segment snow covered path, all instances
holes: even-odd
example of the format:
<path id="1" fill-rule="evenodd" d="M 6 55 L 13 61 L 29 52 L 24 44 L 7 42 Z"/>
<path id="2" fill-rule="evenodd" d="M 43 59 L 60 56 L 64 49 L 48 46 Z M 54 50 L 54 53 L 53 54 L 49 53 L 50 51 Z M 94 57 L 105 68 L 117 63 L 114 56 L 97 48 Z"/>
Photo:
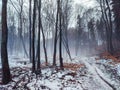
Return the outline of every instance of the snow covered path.
<path id="1" fill-rule="evenodd" d="M 88 58 L 82 58 L 82 59 L 80 59 L 84 63 L 88 70 L 93 76 L 96 79 L 96 81 L 98 81 L 104 89 L 104 90 L 118 90 L 114 88 L 114 89 L 111 87 L 105 81 L 109 82 L 110 85 L 113 85 L 113 83 L 111 83 L 112 81 L 105 77 L 105 76 L 100 69 L 96 67 L 96 65 L 94 63 L 91 64 L 91 63 L 88 62 L 89 59 Z M 103 78 L 103 80 L 100 77 L 102 77 Z M 104 80 L 106 80 L 104 81 Z"/>
<path id="2" fill-rule="evenodd" d="M 12 76 L 14 76 L 13 81 L 15 81 L 16 82 L 11 82 L 6 86 L 4 86 L 0 85 L 0 90 L 4 90 L 5 87 L 6 88 L 10 88 L 7 90 L 12 90 L 13 88 L 23 90 L 27 90 L 29 89 L 25 89 L 24 85 L 31 90 L 38 90 L 36 89 L 43 90 L 120 90 L 120 89 L 113 89 L 112 87 L 114 86 L 115 82 L 112 81 L 110 77 L 110 79 L 106 78 L 106 74 L 101 72 L 103 71 L 101 69 L 100 67 L 99 69 L 96 63 L 95 58 L 86 58 L 88 57 L 82 58 L 84 57 L 80 58 L 76 57 L 72 62 L 70 61 L 66 61 L 69 65 L 72 64 L 79 65 L 83 65 L 82 67 L 78 67 L 76 71 L 75 71 L 71 69 L 65 68 L 65 70 L 64 71 L 60 70 L 57 70 L 54 68 L 49 67 L 47 68 L 42 69 L 42 77 L 40 77 L 36 78 L 36 75 L 31 73 L 30 68 L 29 70 L 30 66 L 28 64 L 24 66 L 23 65 L 19 65 L 22 67 L 19 67 L 11 69 Z M 3 89 L 1 89 L 2 87 Z"/>

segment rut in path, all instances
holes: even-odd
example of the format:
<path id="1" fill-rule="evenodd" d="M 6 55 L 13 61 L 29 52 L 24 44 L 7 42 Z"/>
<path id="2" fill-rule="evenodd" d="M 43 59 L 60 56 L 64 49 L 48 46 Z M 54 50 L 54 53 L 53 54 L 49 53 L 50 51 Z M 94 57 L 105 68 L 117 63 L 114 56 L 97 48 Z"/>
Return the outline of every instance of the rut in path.
<path id="1" fill-rule="evenodd" d="M 117 90 L 111 82 L 110 84 L 111 79 L 110 81 L 107 77 L 106 79 L 105 77 L 101 70 L 96 67 L 95 64 L 91 64 L 93 65 L 89 64 L 89 61 L 88 63 L 86 59 L 82 59 L 81 61 L 85 64 L 88 69 L 94 76 L 95 77 L 99 80 L 103 87 L 104 85 L 104 87 L 107 86 L 105 87 L 109 86 L 111 88 L 108 90 Z"/>

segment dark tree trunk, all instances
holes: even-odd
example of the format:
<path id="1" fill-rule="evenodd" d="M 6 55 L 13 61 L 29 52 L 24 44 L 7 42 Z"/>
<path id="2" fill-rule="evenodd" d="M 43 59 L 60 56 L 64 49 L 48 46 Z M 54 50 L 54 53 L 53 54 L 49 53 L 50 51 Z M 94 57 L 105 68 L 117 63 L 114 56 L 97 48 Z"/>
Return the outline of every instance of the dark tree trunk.
<path id="1" fill-rule="evenodd" d="M 42 33 L 43 41 L 43 46 L 45 57 L 46 65 L 48 65 L 48 60 L 46 47 L 46 43 L 45 36 L 42 24 L 41 17 L 40 18 L 40 22 L 41 26 L 40 24 Z"/>
<path id="2" fill-rule="evenodd" d="M 108 11 L 109 23 L 109 28 L 110 26 L 109 33 L 109 47 L 110 47 L 109 51 L 112 55 L 114 51 L 114 50 L 112 42 L 113 32 L 112 17 L 112 15 L 111 10 L 109 5 L 109 1 L 107 0 L 106 1 L 106 2 L 108 9 L 109 13 Z"/>
<path id="3" fill-rule="evenodd" d="M 39 21 L 38 30 L 38 41 L 37 52 L 38 56 L 37 61 L 37 69 L 40 74 L 41 72 L 40 63 L 41 65 L 40 60 L 40 36 L 41 38 L 40 31 L 40 24 L 41 26 L 40 22 L 41 24 L 40 20 L 41 10 L 41 0 L 37 1 L 39 2 L 38 5 L 38 12 L 39 16 L 38 14 Z"/>
<path id="4" fill-rule="evenodd" d="M 113 8 L 114 17 L 115 27 L 115 31 L 116 39 L 120 41 L 120 0 L 112 0 Z"/>
<path id="5" fill-rule="evenodd" d="M 35 27 L 36 15 L 36 0 L 34 0 L 33 15 L 33 20 L 32 33 L 32 43 L 31 41 L 32 45 L 32 71 L 34 74 L 35 70 L 35 65 L 36 67 L 35 62 Z"/>
<path id="6" fill-rule="evenodd" d="M 111 54 L 113 54 L 114 48 L 113 50 L 112 37 L 113 32 L 112 25 L 111 12 L 109 4 L 107 0 L 100 0 L 100 4 L 102 13 L 103 15 L 102 14 L 103 18 L 104 22 L 105 22 L 106 32 L 106 39 L 107 47 L 107 51 Z M 105 6 L 106 6 L 107 4 L 108 12 L 107 14 L 106 10 Z"/>
<path id="7" fill-rule="evenodd" d="M 57 9 L 56 20 L 56 24 L 55 29 L 56 27 L 55 33 L 54 42 L 54 46 L 53 59 L 53 66 L 56 66 L 56 59 L 57 47 L 57 39 L 58 27 L 58 19 L 59 7 L 59 0 L 57 0 Z"/>
<path id="8" fill-rule="evenodd" d="M 61 6 L 61 2 L 59 2 L 59 7 L 60 5 L 59 9 L 59 13 L 60 21 L 59 25 L 60 23 L 59 27 L 60 29 L 60 33 L 59 44 L 59 54 L 60 64 L 60 68 L 63 69 L 63 64 L 62 51 L 62 15 Z"/>
<path id="9" fill-rule="evenodd" d="M 31 57 L 31 14 L 32 16 L 31 9 L 32 11 L 31 7 L 31 4 L 32 0 L 29 0 L 29 54 L 30 62 L 32 62 Z"/>
<path id="10" fill-rule="evenodd" d="M 2 0 L 2 33 L 1 48 L 1 54 L 2 68 L 2 80 L 3 84 L 6 84 L 10 82 L 11 80 L 10 70 L 9 67 L 8 60 L 7 45 L 8 32 L 7 25 L 7 0 Z"/>

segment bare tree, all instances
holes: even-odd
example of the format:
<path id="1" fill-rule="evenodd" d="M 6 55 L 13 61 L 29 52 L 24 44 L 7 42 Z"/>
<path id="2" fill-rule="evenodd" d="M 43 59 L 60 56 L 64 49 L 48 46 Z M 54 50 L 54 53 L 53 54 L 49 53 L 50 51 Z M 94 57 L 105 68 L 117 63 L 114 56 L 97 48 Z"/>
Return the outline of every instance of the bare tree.
<path id="1" fill-rule="evenodd" d="M 1 53 L 2 67 L 2 80 L 3 84 L 6 84 L 11 81 L 10 69 L 9 68 L 8 60 L 7 45 L 8 32 L 7 23 L 7 0 L 2 0 L 2 36 L 1 49 Z"/>
<path id="2" fill-rule="evenodd" d="M 40 21 L 41 17 L 41 0 L 38 0 L 38 16 L 39 20 L 38 29 L 38 41 L 37 52 L 38 56 L 37 59 L 37 69 L 38 73 L 41 73 L 41 70 L 40 63 L 41 65 L 40 60 L 40 37 L 41 37 L 40 33 L 41 23 L 41 19 Z"/>
<path id="3" fill-rule="evenodd" d="M 108 2 L 108 0 L 100 0 L 100 4 L 102 13 L 102 17 L 104 21 L 106 29 L 106 39 L 107 47 L 107 51 L 112 54 L 113 54 L 114 49 L 113 48 L 112 39 L 113 33 L 112 20 L 112 16 L 110 6 Z M 107 10 L 106 12 L 106 8 L 107 6 Z M 107 14 L 107 12 L 108 12 L 108 13 Z"/>
<path id="4" fill-rule="evenodd" d="M 80 46 L 79 48 L 81 41 L 80 43 L 81 39 L 82 29 L 81 25 L 83 24 L 81 24 L 82 20 L 79 14 L 77 17 L 77 25 L 76 38 L 76 46 L 75 47 L 76 51 L 75 49 L 76 53 L 76 57 L 78 53 Z"/>
<path id="5" fill-rule="evenodd" d="M 47 54 L 46 43 L 45 36 L 42 23 L 41 18 L 40 16 L 40 22 L 41 26 L 40 24 L 42 33 L 43 42 L 43 46 L 45 57 L 46 65 L 48 65 L 48 59 Z"/>
<path id="6" fill-rule="evenodd" d="M 59 34 L 60 32 L 59 37 L 59 52 L 60 66 L 62 70 L 63 68 L 63 63 L 62 50 L 62 32 L 63 34 L 62 29 L 63 31 L 62 24 L 62 20 L 63 22 L 62 15 L 62 1 L 61 0 L 58 2 L 59 6 L 59 20 L 60 18 L 59 23 L 59 31 L 60 29 Z"/>
<path id="7" fill-rule="evenodd" d="M 31 41 L 32 45 L 32 72 L 34 73 L 36 69 L 35 60 L 35 28 L 36 14 L 36 5 L 37 1 L 35 0 L 34 1 L 33 14 L 33 20 L 32 33 L 32 43 Z"/>
<path id="8" fill-rule="evenodd" d="M 21 41 L 24 51 L 27 57 L 28 57 L 28 55 L 25 45 L 23 35 L 22 36 L 23 30 L 23 18 L 24 20 L 23 15 L 23 7 L 24 1 L 23 0 L 19 0 L 20 7 L 19 18 L 19 22 L 20 20 L 19 24 L 19 28 L 18 33 L 20 39 L 19 43 Z"/>
<path id="9" fill-rule="evenodd" d="M 31 9 L 32 4 L 31 6 L 32 2 L 31 4 L 32 0 L 29 0 L 29 53 L 30 63 L 32 61 L 31 58 L 31 26 L 32 25 L 31 22 L 32 24 L 31 19 L 32 11 L 31 13 L 32 7 Z"/>
<path id="10" fill-rule="evenodd" d="M 72 13 L 71 15 L 72 3 L 71 5 L 72 1 L 73 0 L 67 0 L 63 2 L 62 3 L 62 7 L 61 7 L 62 9 L 61 13 L 62 11 L 62 21 L 63 19 L 62 24 L 62 30 L 63 28 L 62 32 L 63 36 L 62 34 L 62 41 L 68 55 L 71 61 L 72 59 L 70 52 L 69 45 L 68 32 L 69 26 L 68 28 L 70 20 Z"/>
<path id="11" fill-rule="evenodd" d="M 57 41 L 58 29 L 58 21 L 59 15 L 58 17 L 59 13 L 59 2 L 61 1 L 57 0 L 57 8 L 56 19 L 55 30 L 56 28 L 55 33 L 54 42 L 54 46 L 53 59 L 53 66 L 57 65 L 56 64 L 56 59 L 57 47 Z"/>
<path id="12" fill-rule="evenodd" d="M 119 14 L 120 10 L 120 0 L 112 0 L 113 9 L 112 10 L 114 14 L 114 18 L 115 26 L 115 31 L 116 37 L 120 42 L 120 12 Z"/>

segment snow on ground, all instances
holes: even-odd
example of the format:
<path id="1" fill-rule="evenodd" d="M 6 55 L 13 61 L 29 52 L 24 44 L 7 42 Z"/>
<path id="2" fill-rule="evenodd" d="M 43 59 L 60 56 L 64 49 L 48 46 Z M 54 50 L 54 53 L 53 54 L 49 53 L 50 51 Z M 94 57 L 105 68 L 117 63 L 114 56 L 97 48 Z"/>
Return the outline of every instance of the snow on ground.
<path id="1" fill-rule="evenodd" d="M 91 65 L 91 68 L 94 68 L 98 74 L 100 74 L 101 77 L 108 82 L 110 83 L 108 84 L 110 84 L 118 90 L 120 90 L 120 75 L 119 74 L 120 70 L 119 66 L 120 64 L 111 64 L 112 60 L 107 59 L 109 60 L 102 59 L 98 60 L 94 59 L 97 57 L 93 57 L 91 58 L 85 58 L 87 59 L 83 61 L 85 62 L 90 65 Z"/>
<path id="2" fill-rule="evenodd" d="M 120 77 L 120 65 L 119 63 L 116 67 L 117 73 Z"/>
<path id="3" fill-rule="evenodd" d="M 23 67 L 28 66 L 28 64 L 26 65 L 25 66 L 24 62 L 28 63 L 29 61 L 29 59 L 27 58 L 18 58 L 17 56 L 17 58 L 14 56 L 10 57 L 9 55 L 9 61 L 8 59 L 10 68 L 17 67 Z M 0 69 L 1 67 L 1 58 L 0 60 Z M 31 65 L 30 64 L 30 66 L 31 66 Z"/>
<path id="4" fill-rule="evenodd" d="M 88 58 L 86 57 L 76 57 L 72 62 L 69 60 L 68 59 L 67 63 L 84 64 L 85 66 L 80 68 L 79 67 L 77 71 L 75 71 L 65 68 L 64 71 L 58 69 L 52 68 L 46 68 L 42 69 L 42 75 L 40 76 L 36 76 L 36 75 L 31 73 L 30 68 L 31 66 L 28 62 L 25 66 L 23 63 L 17 63 L 17 61 L 15 62 L 13 58 L 11 58 L 10 65 L 11 69 L 12 67 L 11 72 L 14 80 L 7 85 L 0 85 L 0 90 L 4 90 L 6 88 L 9 90 L 17 89 L 24 90 L 114 90 L 104 81 L 105 80 L 107 81 L 112 85 L 118 89 L 115 90 L 120 90 L 120 83 L 117 82 L 120 80 L 116 79 L 118 78 L 114 79 L 110 76 L 114 76 L 114 75 L 108 72 L 110 68 L 113 69 L 113 66 L 117 73 L 115 74 L 119 75 L 120 71 L 120 65 L 112 66 L 109 64 L 107 60 L 101 60 L 97 61 L 96 62 L 95 57 Z M 22 58 L 23 61 L 28 61 L 28 59 Z M 99 77 L 102 76 L 104 80 L 103 80 Z M 103 66 L 107 66 L 108 68 L 107 68 Z M 29 68 L 26 68 L 27 67 Z"/>

